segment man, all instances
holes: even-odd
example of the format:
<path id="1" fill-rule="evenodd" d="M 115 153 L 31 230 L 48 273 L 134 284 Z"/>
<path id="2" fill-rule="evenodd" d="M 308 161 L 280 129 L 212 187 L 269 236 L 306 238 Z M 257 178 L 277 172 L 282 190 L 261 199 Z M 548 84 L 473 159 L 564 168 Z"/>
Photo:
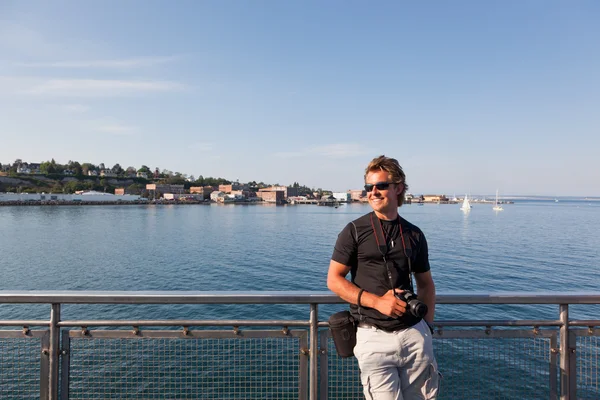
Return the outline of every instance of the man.
<path id="1" fill-rule="evenodd" d="M 436 399 L 439 385 L 439 375 L 432 345 L 432 331 L 430 327 L 433 322 L 435 307 L 435 287 L 430 271 L 427 242 L 421 230 L 399 216 L 398 209 L 403 203 L 405 193 L 408 188 L 403 170 L 396 159 L 380 156 L 371 161 L 365 172 L 365 186 L 369 203 L 373 211 L 348 224 L 339 234 L 329 267 L 327 282 L 329 289 L 350 304 L 351 312 L 358 324 L 356 345 L 353 351 L 359 363 L 364 394 L 367 399 L 392 400 Z M 413 314 L 405 301 L 400 299 L 403 293 L 412 289 L 410 270 L 414 274 L 418 299 L 427 305 L 427 312 L 423 319 Z M 351 282 L 345 278 L 350 271 Z"/>

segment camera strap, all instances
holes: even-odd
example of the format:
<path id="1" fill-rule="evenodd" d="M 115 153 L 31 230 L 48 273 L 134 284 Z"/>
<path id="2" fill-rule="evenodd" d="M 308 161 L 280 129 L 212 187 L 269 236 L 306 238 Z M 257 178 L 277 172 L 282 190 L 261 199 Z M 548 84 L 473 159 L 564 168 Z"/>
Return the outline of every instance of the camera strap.
<path id="1" fill-rule="evenodd" d="M 382 255 L 385 267 L 386 267 L 388 277 L 392 290 L 395 289 L 390 268 L 389 268 L 386 257 L 389 251 L 388 241 L 381 221 L 373 211 L 370 217 L 373 231 L 379 251 Z M 414 289 L 412 279 L 412 261 L 411 263 L 412 249 L 410 246 L 410 241 L 408 241 L 409 245 L 407 249 L 399 214 L 397 220 L 399 231 L 399 235 L 401 239 L 404 254 L 407 260 L 409 272 L 409 281 L 410 289 L 414 294 Z M 374 216 L 377 220 L 379 224 L 374 224 Z M 379 240 L 380 236 L 382 240 Z"/>

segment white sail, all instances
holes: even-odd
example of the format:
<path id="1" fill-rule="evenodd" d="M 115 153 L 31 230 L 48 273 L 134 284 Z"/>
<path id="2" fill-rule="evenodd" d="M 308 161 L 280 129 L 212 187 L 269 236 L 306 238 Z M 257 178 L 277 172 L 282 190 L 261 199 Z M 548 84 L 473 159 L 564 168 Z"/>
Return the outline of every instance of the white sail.
<path id="1" fill-rule="evenodd" d="M 495 211 L 502 211 L 503 209 L 503 207 L 502 206 L 498 204 L 498 190 L 496 190 L 496 194 L 495 203 L 493 209 Z"/>
<path id="2" fill-rule="evenodd" d="M 469 210 L 472 208 L 471 206 L 467 195 L 465 195 L 465 197 L 463 201 L 463 203 L 460 209 L 464 211 Z"/>

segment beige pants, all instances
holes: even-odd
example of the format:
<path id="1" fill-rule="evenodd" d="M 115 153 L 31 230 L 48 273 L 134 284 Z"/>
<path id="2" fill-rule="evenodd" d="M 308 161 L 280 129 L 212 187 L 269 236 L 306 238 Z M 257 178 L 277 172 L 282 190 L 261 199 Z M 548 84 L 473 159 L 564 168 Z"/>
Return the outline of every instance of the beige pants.
<path id="1" fill-rule="evenodd" d="M 396 332 L 386 332 L 373 327 L 358 327 L 357 332 L 357 343 L 354 349 L 354 353 L 358 360 L 365 397 L 369 400 L 409 400 L 436 399 L 438 395 L 440 376 L 433 352 L 431 332 L 424 320 L 412 327 Z"/>

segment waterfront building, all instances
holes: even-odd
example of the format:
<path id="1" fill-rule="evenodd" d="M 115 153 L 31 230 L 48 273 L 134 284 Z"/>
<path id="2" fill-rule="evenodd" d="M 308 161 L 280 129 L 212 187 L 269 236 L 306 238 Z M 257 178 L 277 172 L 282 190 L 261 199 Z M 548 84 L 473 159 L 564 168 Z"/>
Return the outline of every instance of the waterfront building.
<path id="1" fill-rule="evenodd" d="M 223 184 L 219 185 L 218 190 L 225 193 L 230 193 L 233 191 L 240 190 L 240 186 L 241 185 L 233 183 L 235 184 Z"/>
<path id="2" fill-rule="evenodd" d="M 286 199 L 289 197 L 297 196 L 298 194 L 298 189 L 296 188 L 285 186 L 270 186 L 272 187 L 263 188 L 259 189 L 259 192 L 268 192 L 279 191 L 283 192 L 283 198 Z"/>
<path id="3" fill-rule="evenodd" d="M 361 201 L 362 197 L 366 197 L 366 191 L 363 189 L 356 189 L 354 190 L 350 190 L 348 191 L 350 195 L 351 201 Z"/>
<path id="4" fill-rule="evenodd" d="M 202 195 L 204 199 L 206 199 L 210 198 L 210 194 L 214 191 L 214 188 L 210 186 L 192 186 L 194 187 L 190 187 L 190 193 L 193 194 L 200 194 Z"/>
<path id="5" fill-rule="evenodd" d="M 210 195 L 211 201 L 218 203 L 228 203 L 233 202 L 237 199 L 233 196 L 227 193 L 220 191 L 213 191 Z"/>
<path id="6" fill-rule="evenodd" d="M 138 189 L 134 187 L 133 189 L 129 188 L 122 187 L 120 188 L 115 188 L 114 194 L 117 195 L 124 195 L 128 194 L 137 195 L 141 194 L 141 191 Z"/>
<path id="7" fill-rule="evenodd" d="M 20 202 L 24 203 L 31 202 L 75 202 L 129 202 L 142 200 L 139 195 L 128 195 L 130 194 L 118 195 L 94 191 L 88 191 L 75 194 L 49 193 L 0 193 L 0 202 Z"/>
<path id="8" fill-rule="evenodd" d="M 204 201 L 204 196 L 201 194 L 194 194 L 172 193 L 164 193 L 163 198 L 166 200 L 185 200 L 200 201 Z"/>
<path id="9" fill-rule="evenodd" d="M 351 194 L 348 192 L 333 192 L 332 195 L 334 199 L 340 202 L 350 202 L 351 200 Z"/>
<path id="10" fill-rule="evenodd" d="M 283 190 L 276 190 L 260 189 L 258 193 L 257 192 L 257 197 L 261 198 L 264 201 L 270 203 L 280 204 L 284 202 L 285 200 L 285 195 Z"/>
<path id="11" fill-rule="evenodd" d="M 422 196 L 424 202 L 431 202 L 435 203 L 444 202 L 448 202 L 448 199 L 445 195 L 441 194 L 428 194 Z"/>
<path id="12" fill-rule="evenodd" d="M 157 191 L 161 193 L 184 193 L 184 185 L 164 184 L 158 184 L 154 183 L 152 184 L 147 184 L 146 186 L 146 190 L 155 192 Z"/>

